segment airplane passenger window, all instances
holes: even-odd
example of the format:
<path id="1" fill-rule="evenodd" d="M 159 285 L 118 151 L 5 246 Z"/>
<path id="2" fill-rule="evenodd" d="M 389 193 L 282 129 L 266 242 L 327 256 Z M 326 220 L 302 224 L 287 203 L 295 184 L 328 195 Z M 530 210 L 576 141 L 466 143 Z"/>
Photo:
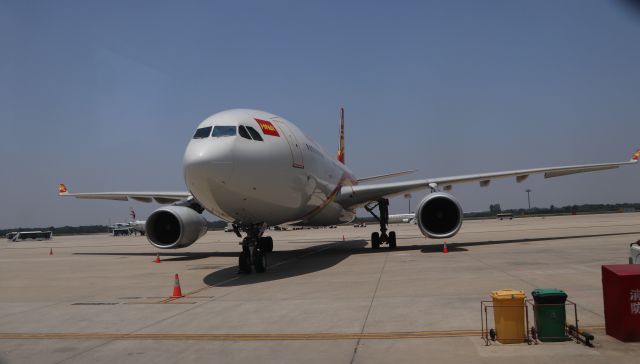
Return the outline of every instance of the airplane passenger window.
<path id="1" fill-rule="evenodd" d="M 235 136 L 236 134 L 236 127 L 234 126 L 215 126 L 213 129 L 212 137 L 222 137 Z"/>
<path id="2" fill-rule="evenodd" d="M 244 138 L 247 139 L 251 140 L 251 138 L 249 134 L 245 128 L 244 126 L 240 125 L 238 129 L 239 135 Z"/>
<path id="3" fill-rule="evenodd" d="M 193 137 L 193 139 L 200 139 L 209 137 L 211 133 L 212 127 L 208 126 L 210 127 L 206 127 L 197 129 Z"/>
<path id="4" fill-rule="evenodd" d="M 257 131 L 253 128 L 249 126 L 246 127 L 249 132 L 253 138 L 255 140 L 259 141 L 263 141 L 263 139 Z"/>

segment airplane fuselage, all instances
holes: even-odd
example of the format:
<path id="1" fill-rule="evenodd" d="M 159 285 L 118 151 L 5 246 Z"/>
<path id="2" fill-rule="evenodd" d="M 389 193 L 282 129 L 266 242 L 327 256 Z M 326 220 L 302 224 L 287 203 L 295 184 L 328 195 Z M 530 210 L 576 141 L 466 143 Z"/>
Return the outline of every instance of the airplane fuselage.
<path id="1" fill-rule="evenodd" d="M 288 222 L 302 221 L 307 225 L 328 225 L 353 221 L 355 213 L 332 201 L 342 186 L 358 183 L 345 165 L 326 153 L 319 145 L 309 138 L 291 122 L 272 114 L 255 110 L 235 109 L 218 113 L 204 120 L 198 127 L 199 137 L 195 137 L 189 142 L 184 155 L 184 178 L 189 191 L 204 208 L 224 220 L 242 225 L 261 223 L 276 225 Z"/>

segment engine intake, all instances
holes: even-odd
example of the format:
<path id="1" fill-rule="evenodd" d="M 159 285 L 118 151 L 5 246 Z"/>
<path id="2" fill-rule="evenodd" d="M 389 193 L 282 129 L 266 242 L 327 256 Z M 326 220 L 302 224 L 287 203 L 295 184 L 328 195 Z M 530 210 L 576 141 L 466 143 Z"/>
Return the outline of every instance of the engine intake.
<path id="1" fill-rule="evenodd" d="M 462 209 L 459 203 L 453 196 L 443 192 L 437 192 L 427 195 L 420 203 L 416 211 L 417 224 L 424 235 L 431 238 L 448 238 L 457 234 L 461 227 L 463 219 L 463 214 Z"/>
<path id="2" fill-rule="evenodd" d="M 188 247 L 207 232 L 207 224 L 206 220 L 201 214 L 190 208 L 182 206 L 167 206 L 154 211 L 149 217 L 146 222 L 147 239 L 154 246 L 161 249 L 174 249 Z"/>

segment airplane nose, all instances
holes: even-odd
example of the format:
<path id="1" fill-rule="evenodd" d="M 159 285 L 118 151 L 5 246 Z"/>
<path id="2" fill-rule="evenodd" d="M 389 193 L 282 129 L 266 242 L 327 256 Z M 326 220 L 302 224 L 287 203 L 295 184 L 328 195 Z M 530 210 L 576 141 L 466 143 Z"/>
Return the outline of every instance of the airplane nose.
<path id="1" fill-rule="evenodd" d="M 188 186 L 192 189 L 199 190 L 213 183 L 226 184 L 233 172 L 234 163 L 232 150 L 233 144 L 231 138 L 219 138 L 223 140 L 200 140 L 192 141 L 188 146 L 185 152 L 183 163 L 184 167 L 184 176 Z"/>

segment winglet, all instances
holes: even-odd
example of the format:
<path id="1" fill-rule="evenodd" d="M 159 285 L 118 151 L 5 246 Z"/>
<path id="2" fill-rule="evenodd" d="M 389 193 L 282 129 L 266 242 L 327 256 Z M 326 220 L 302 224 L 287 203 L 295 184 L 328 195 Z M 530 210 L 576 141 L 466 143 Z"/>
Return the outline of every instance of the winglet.
<path id="1" fill-rule="evenodd" d="M 344 108 L 341 108 L 340 119 L 340 138 L 339 147 L 337 155 L 337 159 L 342 163 L 345 164 L 344 147 Z"/>
<path id="2" fill-rule="evenodd" d="M 58 192 L 59 190 L 59 195 L 64 195 L 68 193 L 67 187 L 62 183 L 59 184 Z"/>
<path id="3" fill-rule="evenodd" d="M 632 156 L 631 160 L 630 161 L 634 162 L 638 162 L 638 160 L 640 156 L 640 149 L 638 149 Z"/>

